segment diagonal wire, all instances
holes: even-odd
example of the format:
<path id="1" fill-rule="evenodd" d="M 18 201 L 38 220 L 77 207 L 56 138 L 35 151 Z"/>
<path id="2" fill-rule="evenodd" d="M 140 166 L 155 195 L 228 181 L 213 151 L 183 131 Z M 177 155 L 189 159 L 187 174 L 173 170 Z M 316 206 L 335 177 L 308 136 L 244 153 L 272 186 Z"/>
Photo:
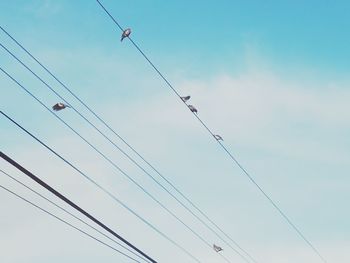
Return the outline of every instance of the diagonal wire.
<path id="1" fill-rule="evenodd" d="M 120 205 L 126 209 L 131 213 L 138 218 L 144 223 L 155 231 L 174 245 L 197 262 L 201 262 L 194 256 L 188 251 L 157 228 L 141 216 L 120 200 L 112 193 L 99 184 L 86 174 L 79 169 L 74 165 L 51 148 L 46 144 L 31 133 L 3 112 L 1 110 L 0 113 L 19 128 L 26 133 L 31 137 L 56 156 L 72 168 L 86 179 L 96 186 Z"/>
<path id="2" fill-rule="evenodd" d="M 211 219 L 196 205 L 185 195 L 168 179 L 157 169 L 148 161 L 132 146 L 122 137 L 107 123 L 94 111 L 85 103 L 62 82 L 46 67 L 36 58 L 21 44 L 11 35 L 2 27 L 0 25 L 0 29 L 9 37 L 24 51 L 34 60 L 50 75 L 63 87 L 103 124 L 126 145 L 154 171 L 164 180 L 180 195 L 204 217 L 211 223 L 225 236 L 230 240 L 247 256 L 254 262 L 257 263 L 255 259 L 245 250 L 231 237 Z M 166 191 L 182 205 L 188 211 L 200 221 L 211 231 L 233 250 L 241 257 L 246 261 L 248 260 L 238 251 L 223 239 L 219 234 L 200 218 L 191 210 L 181 202 L 171 193 L 169 193 L 169 190 L 160 185 Z M 52 90 L 56 95 L 60 97 L 63 101 L 69 104 L 74 111 L 78 114 L 91 125 L 101 133 L 99 129 L 88 120 L 62 97 L 53 90 Z M 15 56 L 6 48 L 0 44 L 4 49 L 8 52 L 20 63 L 30 71 L 38 78 L 42 81 L 40 77 L 29 69 L 26 65 Z M 108 138 L 107 139 L 104 134 L 103 136 L 109 141 L 125 155 L 130 159 L 128 155 L 123 151 Z M 104 10 L 106 11 L 119 27 L 122 31 L 122 29 L 119 25 L 103 6 L 101 5 Z M 143 169 L 144 168 L 139 167 L 141 169 L 154 180 L 156 179 Z M 159 183 L 157 180 L 156 182 L 158 185 Z M 46 86 L 48 85 L 44 83 Z M 135 165 L 139 166 L 138 164 Z"/>
<path id="3" fill-rule="evenodd" d="M 160 206 L 168 213 L 171 215 L 187 229 L 207 246 L 211 249 L 211 244 L 195 231 L 188 225 L 182 220 L 173 212 L 162 203 L 149 192 L 142 186 L 138 183 L 130 176 L 103 153 L 99 150 L 96 147 L 80 134 L 61 118 L 53 112 L 41 101 L 33 94 L 2 68 L 0 70 L 12 80 L 28 94 L 40 104 L 48 111 L 59 120 L 75 134 L 87 144 L 95 151 L 105 160 L 109 163 L 138 187 L 148 196 Z M 217 254 L 221 257 L 226 261 L 231 262 L 221 254 Z"/>
<path id="4" fill-rule="evenodd" d="M 61 206 L 57 204 L 38 192 L 33 189 L 17 179 L 6 172 L 0 169 L 0 172 L 7 176 L 11 179 L 29 190 L 33 193 L 45 200 L 66 213 L 73 217 L 79 221 L 97 232 L 128 251 L 146 262 L 151 262 L 145 258 L 142 257 L 138 254 L 121 243 L 112 238 L 104 233 L 98 229 L 80 218 Z"/>
<path id="5" fill-rule="evenodd" d="M 276 203 L 262 188 L 247 171 L 226 147 L 219 141 L 215 139 L 220 146 L 233 162 L 238 165 L 238 166 L 248 178 L 258 189 L 286 221 L 296 232 L 308 245 L 318 256 L 324 263 L 328 263 L 325 259 L 312 243 L 308 240 L 302 232 L 281 209 Z M 180 95 L 177 91 L 168 80 L 141 49 L 129 36 L 129 40 L 140 53 L 157 73 L 165 82 L 170 89 L 174 92 L 183 103 L 187 106 L 187 104 L 182 100 Z M 106 9 L 99 0 L 96 0 L 103 9 L 107 14 L 119 28 L 122 32 L 124 30 L 119 23 L 115 19 Z M 215 135 L 201 119 L 199 116 L 192 112 L 193 115 L 199 120 L 202 125 L 210 134 L 214 139 Z"/>
<path id="6" fill-rule="evenodd" d="M 61 222 L 67 225 L 81 233 L 89 237 L 105 246 L 106 246 L 124 256 L 130 259 L 135 262 L 139 262 L 139 261 L 135 259 L 121 251 L 116 248 L 115 248 L 101 240 L 95 237 L 81 229 L 64 220 L 45 209 L 37 205 L 25 198 L 16 193 L 1 185 L 0 184 L 0 188 L 1 188 L 11 194 L 22 200 L 45 213 L 55 218 Z"/>
<path id="7" fill-rule="evenodd" d="M 249 261 L 236 249 L 229 243 L 224 239 L 211 227 L 201 218 L 196 214 L 178 198 L 164 186 L 138 163 L 129 155 L 123 150 L 113 141 L 107 136 L 95 125 L 90 121 L 80 112 L 62 96 L 50 85 L 46 82 L 37 74 L 32 70 L 21 60 L 7 48 L 2 44 L 0 42 L 0 46 L 8 53 L 18 62 L 30 72 L 42 83 L 65 103 L 69 105 L 72 110 L 82 118 L 93 128 L 109 142 L 125 156 L 140 169 L 160 187 L 176 200 L 176 201 L 190 213 L 206 227 L 217 236 L 245 261 L 249 263 Z M 235 242 L 236 246 L 246 253 L 239 245 Z M 169 181 L 164 178 L 166 181 L 172 185 Z"/>
<path id="8" fill-rule="evenodd" d="M 31 179 L 49 191 L 57 197 L 82 214 L 101 227 L 136 251 L 142 255 L 147 258 L 153 263 L 157 263 L 157 262 L 145 253 L 130 242 L 121 236 L 103 223 L 76 204 L 60 193 L 29 171 L 23 167 L 4 153 L 0 151 L 0 157 L 12 165 L 26 175 Z"/>

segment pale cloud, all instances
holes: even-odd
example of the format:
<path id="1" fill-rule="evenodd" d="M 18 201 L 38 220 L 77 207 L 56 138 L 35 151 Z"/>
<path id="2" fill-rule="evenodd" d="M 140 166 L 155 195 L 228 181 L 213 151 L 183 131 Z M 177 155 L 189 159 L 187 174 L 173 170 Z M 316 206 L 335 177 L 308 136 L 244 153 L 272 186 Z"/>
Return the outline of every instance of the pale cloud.
<path id="1" fill-rule="evenodd" d="M 83 79 L 84 86 L 71 82 L 81 94 L 101 94 L 110 92 L 105 86 L 118 87 L 118 93 L 124 89 L 130 89 L 129 85 L 145 84 L 124 92 L 143 95 L 128 98 L 116 96 L 102 101 L 93 101 L 93 105 L 112 126 L 162 171 L 169 171 L 165 175 L 182 186 L 208 211 L 232 233 L 237 234 L 238 241 L 243 240 L 245 247 L 264 262 L 278 263 L 305 262 L 320 262 L 301 241 L 289 240 L 291 234 L 275 222 L 285 226 L 272 210 L 267 210 L 265 201 L 246 185 L 246 179 L 236 176 L 237 170 L 232 171 L 231 167 L 213 145 L 209 143 L 208 135 L 170 91 L 156 80 L 145 77 L 145 72 L 136 76 L 130 73 L 119 79 L 120 72 L 129 72 L 132 67 L 117 55 L 108 57 L 95 50 L 89 59 L 83 51 L 67 54 L 43 52 L 42 56 L 64 71 L 65 64 L 73 57 L 86 66 L 76 68 L 87 76 L 94 71 L 98 79 L 89 83 L 89 78 Z M 320 210 L 324 205 L 324 189 L 345 191 L 346 179 L 336 181 L 332 178 L 309 182 L 306 172 L 302 177 L 280 179 L 277 170 L 268 178 L 256 163 L 263 162 L 267 170 L 278 161 L 271 162 L 268 157 L 253 155 L 257 151 L 262 150 L 282 159 L 297 159 L 282 167 L 288 169 L 302 161 L 313 161 L 320 164 L 330 160 L 332 167 L 340 162 L 346 165 L 349 158 L 349 152 L 342 142 L 349 130 L 350 108 L 348 101 L 350 94 L 346 84 L 328 83 L 321 85 L 310 82 L 293 81 L 271 70 L 260 71 L 255 67 L 240 74 L 224 73 L 200 79 L 191 79 L 174 82 L 175 86 L 183 95 L 192 95 L 190 102 L 198 108 L 200 116 L 214 132 L 223 136 L 226 144 L 236 153 L 236 148 L 245 150 L 249 170 L 259 171 L 253 175 L 266 184 L 281 203 L 289 205 L 286 210 L 295 218 L 313 220 L 314 213 L 308 210 L 311 201 L 306 202 L 312 188 L 314 197 L 311 204 Z M 34 171 L 40 171 L 52 184 L 57 186 L 82 204 L 120 228 L 121 232 L 129 235 L 140 244 L 167 261 L 169 253 L 179 252 L 107 198 L 87 184 L 58 162 L 48 159 L 45 151 L 26 145 L 29 149 L 16 148 L 13 155 Z M 58 134 L 47 134 L 49 144 L 54 146 L 96 177 L 98 181 L 116 191 L 135 208 L 193 251 L 210 262 L 222 262 L 210 251 L 198 245 L 198 241 L 157 207 L 104 161 L 100 161 L 89 149 L 75 139 L 70 138 L 71 133 L 64 129 Z M 106 142 L 85 126 L 72 121 L 75 126 L 92 140 L 119 164 L 134 176 L 155 194 L 163 199 L 195 228 L 199 225 L 168 198 Z M 324 236 L 320 235 L 320 250 L 325 251 L 327 258 L 345 262 L 349 255 L 346 251 L 348 241 L 327 243 Z M 40 238 L 51 238 L 43 232 L 37 238 L 33 229 L 19 219 L 15 222 L 5 219 L 10 229 L 18 228 L 41 245 Z M 3 245 L 9 237 L 12 249 L 20 236 L 15 231 L 4 239 L 0 239 Z M 187 262 L 188 258 L 177 253 L 172 262 Z M 19 204 L 9 200 L 3 208 L 10 210 Z M 45 254 L 52 254 L 52 244 L 41 247 Z M 72 80 L 76 77 L 74 70 L 65 76 Z M 157 251 L 150 243 L 157 244 L 163 248 L 162 252 Z M 301 187 L 294 188 L 283 181 L 292 182 Z M 300 220 L 306 230 L 313 226 Z M 220 199 L 220 207 L 215 207 L 215 197 Z M 69 118 L 70 111 L 60 114 L 65 118 Z M 60 235 L 60 229 L 53 229 L 52 234 Z M 325 226 L 324 232 L 333 230 L 332 226 Z M 18 255 L 17 263 L 22 261 L 24 256 Z M 88 251 L 94 251 L 95 245 L 91 244 Z M 66 247 L 62 253 L 69 253 L 70 248 Z M 76 238 L 66 244 L 73 246 Z M 28 223 L 36 218 L 28 216 Z M 334 195 L 332 201 L 341 201 Z M 144 234 L 137 235 L 135 228 Z M 335 140 L 330 134 L 339 135 Z M 14 253 L 9 249 L 8 258 Z M 340 212 L 335 209 L 335 218 Z M 117 85 L 125 83 L 125 88 Z M 48 162 L 40 162 L 42 157 Z M 297 189 L 298 197 L 293 196 Z M 53 226 L 45 224 L 47 229 Z M 103 88 L 96 88 L 99 83 Z M 283 229 L 280 234 L 277 229 Z M 96 63 L 90 64 L 93 59 Z M 288 189 L 281 187 L 287 185 Z"/>
<path id="2" fill-rule="evenodd" d="M 228 143 L 250 146 L 259 146 L 271 149 L 275 151 L 285 151 L 305 157 L 313 154 L 317 155 L 324 151 L 331 151 L 333 158 L 338 150 L 342 160 L 346 152 L 340 140 L 345 139 L 345 131 L 350 129 L 350 106 L 348 102 L 350 91 L 346 89 L 346 85 L 330 85 L 326 83 L 322 86 L 313 86 L 282 79 L 277 75 L 271 73 L 265 74 L 251 72 L 236 76 L 225 74 L 211 77 L 206 80 L 189 80 L 178 83 L 177 87 L 183 95 L 191 94 L 192 98 L 189 103 L 195 105 L 199 111 L 199 115 L 209 126 L 213 131 L 222 135 Z M 195 135 L 198 131 L 198 126 L 192 116 L 188 114 L 182 104 L 178 102 L 173 94 L 161 92 L 160 95 L 149 96 L 146 100 L 128 101 L 128 105 L 105 105 L 104 110 L 107 116 L 107 111 L 112 109 L 125 115 L 125 119 L 133 119 L 130 133 L 135 132 L 136 125 L 140 127 L 152 137 L 152 132 L 158 140 L 166 140 L 163 136 L 176 133 Z M 312 132 L 323 138 L 324 134 L 339 134 L 337 141 L 324 140 L 321 144 L 312 139 Z M 311 149 L 314 153 L 305 153 L 305 149 Z"/>
<path id="3" fill-rule="evenodd" d="M 58 14 L 62 9 L 62 3 L 52 0 L 40 0 L 30 4 L 30 6 L 26 6 L 25 10 L 26 10 L 31 13 L 32 13 L 41 18 L 46 18 L 50 16 Z"/>

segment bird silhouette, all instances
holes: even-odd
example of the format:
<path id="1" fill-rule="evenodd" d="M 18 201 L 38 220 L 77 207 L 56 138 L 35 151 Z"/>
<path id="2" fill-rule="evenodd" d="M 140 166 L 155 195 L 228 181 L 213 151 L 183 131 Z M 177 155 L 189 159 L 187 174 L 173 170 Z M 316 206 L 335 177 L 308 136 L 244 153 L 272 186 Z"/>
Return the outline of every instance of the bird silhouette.
<path id="1" fill-rule="evenodd" d="M 70 107 L 70 106 L 63 103 L 56 103 L 53 107 L 52 105 L 52 109 L 55 111 L 59 111 L 64 109 L 68 107 Z"/>
<path id="2" fill-rule="evenodd" d="M 198 110 L 192 105 L 188 105 L 188 107 L 192 112 L 197 114 Z"/>
<path id="3" fill-rule="evenodd" d="M 128 28 L 124 30 L 121 37 L 121 41 L 123 41 L 124 38 L 129 37 L 131 33 L 131 29 L 129 28 Z"/>
<path id="4" fill-rule="evenodd" d="M 217 135 L 214 135 L 214 138 L 219 141 L 223 141 L 223 138 L 219 135 L 215 134 Z"/>
<path id="5" fill-rule="evenodd" d="M 219 252 L 223 250 L 220 246 L 215 246 L 217 245 L 213 244 L 213 249 L 217 252 Z"/>
<path id="6" fill-rule="evenodd" d="M 187 102 L 191 97 L 192 96 L 182 96 L 184 97 L 179 97 L 181 98 L 183 102 Z"/>

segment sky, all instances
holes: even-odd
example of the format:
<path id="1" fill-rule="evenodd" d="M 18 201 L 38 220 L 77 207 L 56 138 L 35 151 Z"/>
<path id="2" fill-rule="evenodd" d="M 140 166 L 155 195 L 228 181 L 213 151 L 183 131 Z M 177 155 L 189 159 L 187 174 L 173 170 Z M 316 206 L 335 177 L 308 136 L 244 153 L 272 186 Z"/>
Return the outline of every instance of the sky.
<path id="1" fill-rule="evenodd" d="M 183 1 L 102 0 L 104 5 L 122 26 L 132 30 L 131 36 L 181 95 L 191 95 L 190 103 L 198 107 L 198 116 L 215 132 L 224 138 L 223 143 L 315 247 L 328 262 L 350 262 L 350 212 L 348 208 L 350 180 L 348 174 L 350 167 L 350 97 L 349 80 L 350 38 L 345 30 L 350 26 L 349 5 L 347 1 Z M 0 2 L 0 25 L 14 37 L 108 123 L 118 133 L 259 263 L 314 263 L 323 262 L 286 222 L 218 145 L 145 60 L 128 39 L 120 41 L 121 32 L 95 1 L 16 0 Z M 226 262 L 223 258 L 204 243 L 105 160 L 4 74 L 0 72 L 1 110 L 74 164 L 167 236 L 185 248 L 201 262 Z M 1 150 L 85 209 L 159 262 L 197 262 L 105 194 L 7 120 L 0 117 Z M 74 230 L 0 189 L 0 262 L 8 263 L 73 262 L 132 262 L 121 255 Z M 75 129 L 211 245 L 215 243 L 224 249 L 221 254 L 231 262 L 245 262 L 224 242 L 199 222 L 71 109 L 67 109 L 56 114 Z M 169 186 L 116 136 L 99 122 L 73 97 L 0 30 L 0 43 L 11 51 L 118 145 L 171 191 Z M 0 66 L 49 107 L 61 100 L 0 47 Z M 0 184 L 117 248 L 118 246 L 37 196 L 0 172 Z M 4 171 L 77 215 L 74 211 L 4 161 L 0 161 L 0 168 Z M 184 199 L 174 192 L 179 199 L 188 205 Z"/>

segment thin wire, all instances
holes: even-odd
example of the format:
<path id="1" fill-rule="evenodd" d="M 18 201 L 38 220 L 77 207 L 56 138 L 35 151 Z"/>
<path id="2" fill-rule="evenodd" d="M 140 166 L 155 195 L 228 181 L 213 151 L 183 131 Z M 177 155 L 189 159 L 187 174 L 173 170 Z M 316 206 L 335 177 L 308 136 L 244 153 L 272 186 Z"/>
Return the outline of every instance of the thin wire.
<path id="1" fill-rule="evenodd" d="M 128 255 L 121 251 L 117 249 L 97 238 L 84 231 L 61 218 L 48 211 L 41 207 L 37 205 L 25 198 L 19 195 L 5 187 L 1 185 L 0 184 L 0 188 L 1 188 L 11 194 L 40 210 L 45 213 L 55 218 L 65 224 L 96 241 L 109 248 L 136 262 L 141 262 L 137 260 Z"/>
<path id="2" fill-rule="evenodd" d="M 90 121 L 82 114 L 71 104 L 53 88 L 32 70 L 7 48 L 2 44 L 0 42 L 0 46 L 8 53 L 18 62 L 30 72 L 42 83 L 65 103 L 69 105 L 72 110 L 77 114 L 107 140 L 117 149 L 133 163 L 140 169 L 160 187 L 176 200 L 176 201 L 190 213 L 205 226 L 212 232 L 217 236 L 245 261 L 249 263 L 249 262 L 238 250 L 233 247 L 224 239 L 211 227 L 197 215 L 163 185 L 147 171 L 137 162 L 129 155 L 123 150 L 107 136 L 96 126 Z M 234 241 L 235 245 L 239 248 L 246 253 L 238 244 Z M 168 180 L 164 178 L 171 186 L 172 184 Z M 256 261 L 253 259 L 254 263 Z"/>
<path id="3" fill-rule="evenodd" d="M 63 201 L 76 210 L 104 229 L 117 238 L 136 251 L 154 263 L 158 263 L 157 262 L 141 250 L 121 236 L 114 231 L 96 218 L 76 204 L 70 200 L 65 196 L 46 183 L 38 177 L 26 169 L 14 160 L 12 159 L 4 153 L 0 151 L 0 157 L 12 165 L 26 175 L 31 179 Z"/>
<path id="4" fill-rule="evenodd" d="M 196 261 L 200 263 L 201 261 L 199 260 L 188 251 L 157 228 L 141 216 L 120 200 L 113 194 L 106 189 L 95 181 L 85 173 L 83 172 L 66 159 L 59 154 L 42 141 L 35 136 L 7 115 L 4 112 L 0 111 L 1 114 L 27 134 L 56 156 L 68 165 L 93 184 L 110 197 L 115 201 L 122 206 L 139 219 L 144 223 L 155 231 L 174 245 L 181 250 L 186 254 Z"/>
<path id="5" fill-rule="evenodd" d="M 86 143 L 104 159 L 109 163 L 132 182 L 139 188 L 148 196 L 160 206 L 171 215 L 186 228 L 200 240 L 210 248 L 213 246 L 201 236 L 182 220 L 173 212 L 162 203 L 142 186 L 138 183 L 130 176 L 110 159 L 79 133 L 75 130 L 67 123 L 61 118 L 53 112 L 41 101 L 33 94 L 2 68 L 0 70 L 4 73 L 11 79 L 28 94 L 39 103 L 48 111 L 59 120 L 74 133 Z M 215 253 L 224 259 L 225 261 L 230 262 L 229 260 L 225 258 L 221 253 Z"/>
<path id="6" fill-rule="evenodd" d="M 211 135 L 220 146 L 239 167 L 249 179 L 259 190 L 277 210 L 280 214 L 287 222 L 299 235 L 310 247 L 319 257 L 323 262 L 328 263 L 325 259 L 309 240 L 305 236 L 296 226 L 289 218 L 277 205 L 265 191 L 258 184 L 247 171 L 243 167 L 237 160 L 229 150 L 219 141 L 215 139 L 215 135 L 201 119 L 198 115 L 191 111 L 192 114 L 199 120 L 202 125 Z M 182 100 L 180 95 L 167 79 L 145 54 L 137 44 L 133 41 L 131 37 L 128 37 L 130 41 L 141 54 L 158 74 L 185 105 L 187 106 L 186 102 Z M 99 0 L 96 0 L 103 9 L 107 14 L 119 28 L 123 31 L 123 30 L 119 24 L 115 19 L 106 9 Z"/>
<path id="7" fill-rule="evenodd" d="M 145 258 L 142 257 L 138 254 L 121 243 L 107 235 L 82 219 L 70 212 L 66 209 L 52 201 L 43 195 L 33 189 L 22 182 L 18 180 L 6 172 L 0 169 L 0 171 L 11 179 L 29 190 L 34 193 L 61 210 L 78 220 L 82 223 L 89 227 L 97 232 L 128 251 L 146 262 L 151 262 Z"/>
<path id="8" fill-rule="evenodd" d="M 3 28 L 0 25 L 0 29 L 9 37 L 23 50 L 34 60 L 50 75 L 63 87 L 103 124 L 126 145 L 154 171 L 164 180 L 179 194 L 203 216 L 219 230 L 223 234 L 230 240 L 254 262 L 257 263 L 257 261 L 246 251 L 231 237 L 214 222 L 197 206 L 187 197 L 168 179 L 161 173 L 137 151 L 122 137 L 109 125 L 94 111 L 85 103 L 62 82 L 46 67 L 36 58 L 22 45 L 11 35 Z M 229 244 L 214 230 L 206 223 L 195 214 L 186 206 L 176 198 L 173 194 L 168 192 L 169 191 L 162 186 L 161 187 L 165 190 L 202 223 L 224 242 L 233 250 L 246 261 L 247 261 L 245 257 L 239 252 Z M 72 109 L 91 125 L 97 129 L 99 133 L 100 132 L 97 128 L 70 104 L 62 97 L 53 90 L 52 90 L 56 95 L 60 97 L 63 101 L 70 105 Z M 104 134 L 103 136 L 129 158 L 129 156 L 116 145 L 107 137 L 107 139 Z M 27 66 L 15 56 L 10 52 L 2 45 L 1 46 L 6 50 L 17 60 L 24 66 L 27 68 Z M 114 21 L 114 19 L 102 5 L 101 6 L 110 16 Z M 154 180 L 155 180 L 148 172 L 144 172 L 148 175 Z M 37 75 L 28 68 L 35 76 Z M 140 169 L 145 170 L 143 168 L 139 167 Z M 123 29 L 118 25 L 121 30 Z M 116 25 L 118 23 L 115 21 Z M 38 77 L 40 80 L 42 79 Z M 158 184 L 158 180 L 156 183 Z M 135 165 L 139 166 L 138 164 Z"/>

